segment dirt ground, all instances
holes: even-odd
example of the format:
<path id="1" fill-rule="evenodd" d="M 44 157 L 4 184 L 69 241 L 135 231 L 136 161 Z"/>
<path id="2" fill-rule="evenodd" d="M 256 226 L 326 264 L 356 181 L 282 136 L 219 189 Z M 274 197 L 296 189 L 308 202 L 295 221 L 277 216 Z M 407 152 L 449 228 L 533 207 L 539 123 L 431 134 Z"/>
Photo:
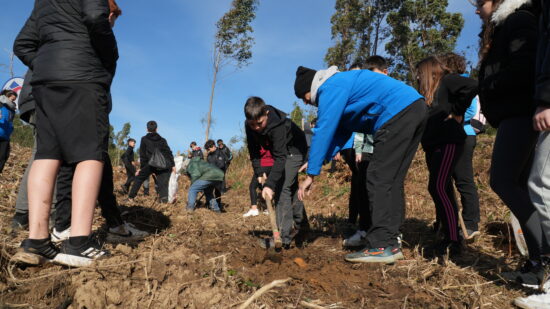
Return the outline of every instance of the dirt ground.
<path id="1" fill-rule="evenodd" d="M 266 252 L 257 241 L 270 233 L 267 215 L 245 219 L 241 217 L 249 206 L 248 184 L 252 170 L 244 158 L 236 158 L 228 175 L 229 192 L 223 197 L 226 213 L 216 214 L 202 207 L 190 214 L 184 211 L 188 180 L 182 176 L 176 204 L 166 205 L 156 204 L 153 198 L 138 197 L 131 205 L 117 192 L 118 199 L 126 220 L 151 233 L 144 241 L 134 245 L 106 244 L 112 255 L 91 268 L 70 269 L 55 265 L 23 268 L 16 267 L 8 262 L 27 233 L 11 231 L 10 225 L 19 181 L 31 151 L 14 145 L 11 158 L 0 178 L 0 242 L 1 246 L 0 305 L 7 308 L 237 308 L 257 291 L 277 279 L 290 279 L 287 283 L 272 289 L 253 302 L 248 308 L 513 308 L 513 298 L 534 293 L 503 282 L 498 278 L 498 272 L 515 267 L 520 260 L 507 225 L 508 212 L 487 184 L 492 138 L 480 135 L 475 160 L 476 179 L 481 197 L 482 237 L 476 243 L 468 244 L 460 258 L 451 261 L 424 257 L 423 248 L 433 242 L 434 236 L 430 227 L 436 213 L 427 189 L 427 175 L 422 150 L 418 154 L 409 172 L 406 184 L 407 218 L 403 228 L 405 260 L 392 265 L 371 265 L 346 263 L 342 257 L 350 251 L 342 249 L 342 238 L 354 232 L 347 222 L 347 201 L 349 194 L 349 175 L 342 164 L 335 174 L 319 177 L 313 193 L 306 202 L 312 230 L 304 249 L 293 248 L 279 253 Z M 117 189 L 124 181 L 123 169 L 117 169 L 115 177 Z M 103 221 L 98 210 L 96 228 L 100 237 L 104 234 L 102 227 Z"/>

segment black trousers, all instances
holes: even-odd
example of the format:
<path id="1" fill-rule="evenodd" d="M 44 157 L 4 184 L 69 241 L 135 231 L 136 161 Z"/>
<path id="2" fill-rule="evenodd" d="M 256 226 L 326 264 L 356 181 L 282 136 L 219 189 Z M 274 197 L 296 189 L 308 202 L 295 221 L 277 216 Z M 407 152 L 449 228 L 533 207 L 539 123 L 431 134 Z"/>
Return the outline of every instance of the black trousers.
<path id="1" fill-rule="evenodd" d="M 405 217 L 404 180 L 422 137 L 426 123 L 427 107 L 424 100 L 417 100 L 383 125 L 376 133 L 374 137 L 374 152 L 367 169 L 367 188 L 372 224 L 367 233 L 367 240 L 372 248 L 383 248 L 397 245 L 397 238 L 400 232 L 399 230 Z"/>
<path id="2" fill-rule="evenodd" d="M 11 149 L 9 140 L 0 140 L 0 172 L 1 174 L 7 161 L 9 157 L 10 153 L 10 149 Z"/>
<path id="3" fill-rule="evenodd" d="M 132 165 L 127 165 L 129 166 L 125 166 L 127 177 L 127 179 L 124 185 L 123 185 L 126 189 L 128 191 L 135 180 L 136 176 L 136 170 L 134 166 Z"/>
<path id="4" fill-rule="evenodd" d="M 72 183 L 76 165 L 63 164 L 60 169 L 57 179 L 57 190 L 56 197 L 57 201 L 55 207 L 55 227 L 57 231 L 62 231 L 70 227 L 71 223 L 72 199 Z M 98 202 L 101 208 L 102 215 L 105 219 L 108 227 L 115 227 L 124 223 L 114 194 L 113 173 L 112 165 L 108 155 L 105 156 L 103 171 L 98 198 Z"/>
<path id="5" fill-rule="evenodd" d="M 462 215 L 466 228 L 473 231 L 477 231 L 479 229 L 478 225 L 480 221 L 480 217 L 479 198 L 476 184 L 474 180 L 473 163 L 473 157 L 477 139 L 475 135 L 466 138 L 462 152 L 457 159 L 456 166 L 452 175 L 456 187 L 460 193 L 462 208 Z"/>
<path id="6" fill-rule="evenodd" d="M 522 228 L 531 259 L 538 259 L 541 251 L 543 234 L 538 213 L 530 198 L 527 186 L 527 181 L 531 170 L 538 133 L 533 130 L 531 117 L 505 119 L 500 123 L 494 145 L 491 164 L 490 177 L 491 187 L 517 218 Z"/>
<path id="7" fill-rule="evenodd" d="M 371 222 L 367 189 L 366 186 L 367 176 L 367 172 L 370 156 L 368 153 L 363 153 L 361 162 L 357 163 L 355 158 L 356 154 L 354 149 L 345 149 L 340 152 L 342 157 L 349 167 L 352 173 L 351 182 L 351 186 L 349 202 L 349 213 L 348 222 L 353 224 L 357 222 L 357 218 L 359 218 L 359 230 L 366 231 L 370 228 Z"/>
<path id="8" fill-rule="evenodd" d="M 153 174 L 157 175 L 156 176 L 155 181 L 155 186 L 161 203 L 168 203 L 168 189 L 169 181 L 171 173 L 171 169 L 160 170 L 146 165 L 141 168 L 134 182 L 129 193 L 129 198 L 135 198 L 143 182 L 147 179 Z"/>
<path id="9" fill-rule="evenodd" d="M 426 160 L 429 172 L 429 180 L 428 189 L 433 200 L 436 208 L 437 217 L 442 225 L 446 241 L 459 241 L 459 232 L 458 209 L 457 203 L 452 182 L 452 176 L 463 148 L 463 144 L 443 144 L 425 148 Z"/>

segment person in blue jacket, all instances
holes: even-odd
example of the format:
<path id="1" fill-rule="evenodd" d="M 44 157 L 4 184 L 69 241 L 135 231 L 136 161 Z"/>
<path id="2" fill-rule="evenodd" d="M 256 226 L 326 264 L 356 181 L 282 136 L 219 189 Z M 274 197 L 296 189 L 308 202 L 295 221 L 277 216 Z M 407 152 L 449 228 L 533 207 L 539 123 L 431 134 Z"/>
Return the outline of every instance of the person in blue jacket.
<path id="1" fill-rule="evenodd" d="M 307 179 L 300 185 L 299 198 L 303 199 L 313 182 L 315 177 L 320 174 L 323 162 L 332 158 L 341 149 L 349 148 L 354 131 L 374 135 L 374 152 L 367 170 L 367 185 L 372 223 L 366 235 L 369 246 L 358 252 L 346 255 L 346 260 L 351 262 L 380 263 L 391 263 L 403 258 L 397 239 L 404 214 L 404 179 L 420 142 L 426 121 L 427 107 L 421 95 L 413 88 L 390 77 L 367 70 L 340 72 L 334 66 L 327 70 L 317 71 L 300 66 L 296 72 L 295 95 L 306 103 L 318 107 L 318 119 L 315 135 L 313 136 L 307 168 Z"/>
<path id="2" fill-rule="evenodd" d="M 16 108 L 16 104 L 14 103 L 17 98 L 16 92 L 9 90 L 3 90 L 0 94 L 0 101 L 1 105 L 0 112 L 0 174 L 3 170 L 5 165 L 9 157 L 10 151 L 10 137 L 13 131 L 13 121 L 15 114 Z"/>

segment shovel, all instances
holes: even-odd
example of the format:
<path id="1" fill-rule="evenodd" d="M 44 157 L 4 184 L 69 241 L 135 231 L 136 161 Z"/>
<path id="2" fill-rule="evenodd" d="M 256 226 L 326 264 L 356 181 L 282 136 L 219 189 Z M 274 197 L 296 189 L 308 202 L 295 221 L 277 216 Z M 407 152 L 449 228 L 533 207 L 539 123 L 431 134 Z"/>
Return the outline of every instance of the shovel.
<path id="1" fill-rule="evenodd" d="M 282 246 L 282 241 L 280 233 L 277 226 L 276 216 L 272 202 L 271 198 L 267 198 L 266 201 L 267 208 L 269 213 L 271 227 L 272 229 L 275 248 L 277 250 L 278 250 L 283 247 Z M 265 183 L 267 179 L 267 175 L 264 173 L 261 183 L 262 185 L 265 184 Z"/>

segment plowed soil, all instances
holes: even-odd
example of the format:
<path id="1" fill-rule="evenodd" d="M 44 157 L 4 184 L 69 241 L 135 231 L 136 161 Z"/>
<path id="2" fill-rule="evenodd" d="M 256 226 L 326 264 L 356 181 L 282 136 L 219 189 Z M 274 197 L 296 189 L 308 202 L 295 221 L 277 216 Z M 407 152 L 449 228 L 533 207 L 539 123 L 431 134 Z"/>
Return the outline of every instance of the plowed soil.
<path id="1" fill-rule="evenodd" d="M 335 174 L 319 177 L 313 192 L 306 202 L 312 230 L 304 248 L 293 248 L 277 253 L 260 248 L 258 241 L 269 234 L 268 215 L 244 219 L 242 215 L 249 206 L 248 184 L 252 170 L 243 156 L 237 157 L 228 174 L 229 191 L 222 197 L 227 213 L 216 214 L 203 207 L 192 213 L 185 212 L 186 191 L 190 181 L 181 176 L 178 203 L 167 205 L 157 204 L 152 197 L 138 197 L 134 203 L 128 203 L 123 195 L 116 193 L 126 220 L 151 233 L 144 241 L 133 245 L 105 244 L 113 255 L 90 268 L 70 269 L 55 265 L 21 268 L 9 263 L 9 259 L 26 235 L 26 231 L 14 231 L 10 228 L 18 184 L 31 151 L 14 145 L 11 158 L 0 178 L 0 214 L 1 244 L 0 304 L 8 308 L 237 308 L 262 287 L 278 279 L 290 279 L 286 284 L 272 289 L 253 302 L 250 308 L 512 308 L 513 298 L 534 293 L 503 282 L 497 273 L 514 267 L 521 259 L 514 245 L 507 222 L 508 211 L 488 186 L 488 172 L 492 142 L 492 137 L 480 136 L 475 159 L 476 179 L 481 197 L 482 237 L 476 242 L 467 245 L 461 257 L 452 260 L 431 258 L 423 253 L 425 247 L 433 243 L 434 236 L 430 226 L 435 216 L 433 203 L 427 191 L 427 174 L 422 151 L 418 153 L 409 172 L 406 185 L 407 219 L 403 228 L 404 239 L 403 248 L 405 259 L 393 265 L 348 264 L 342 257 L 349 252 L 342 248 L 342 239 L 353 232 L 353 227 L 347 223 L 347 201 L 349 194 L 349 174 L 343 164 Z M 98 209 L 95 228 L 100 238 L 104 235 L 102 218 Z M 117 168 L 115 177 L 117 189 L 123 183 L 124 173 Z"/>

